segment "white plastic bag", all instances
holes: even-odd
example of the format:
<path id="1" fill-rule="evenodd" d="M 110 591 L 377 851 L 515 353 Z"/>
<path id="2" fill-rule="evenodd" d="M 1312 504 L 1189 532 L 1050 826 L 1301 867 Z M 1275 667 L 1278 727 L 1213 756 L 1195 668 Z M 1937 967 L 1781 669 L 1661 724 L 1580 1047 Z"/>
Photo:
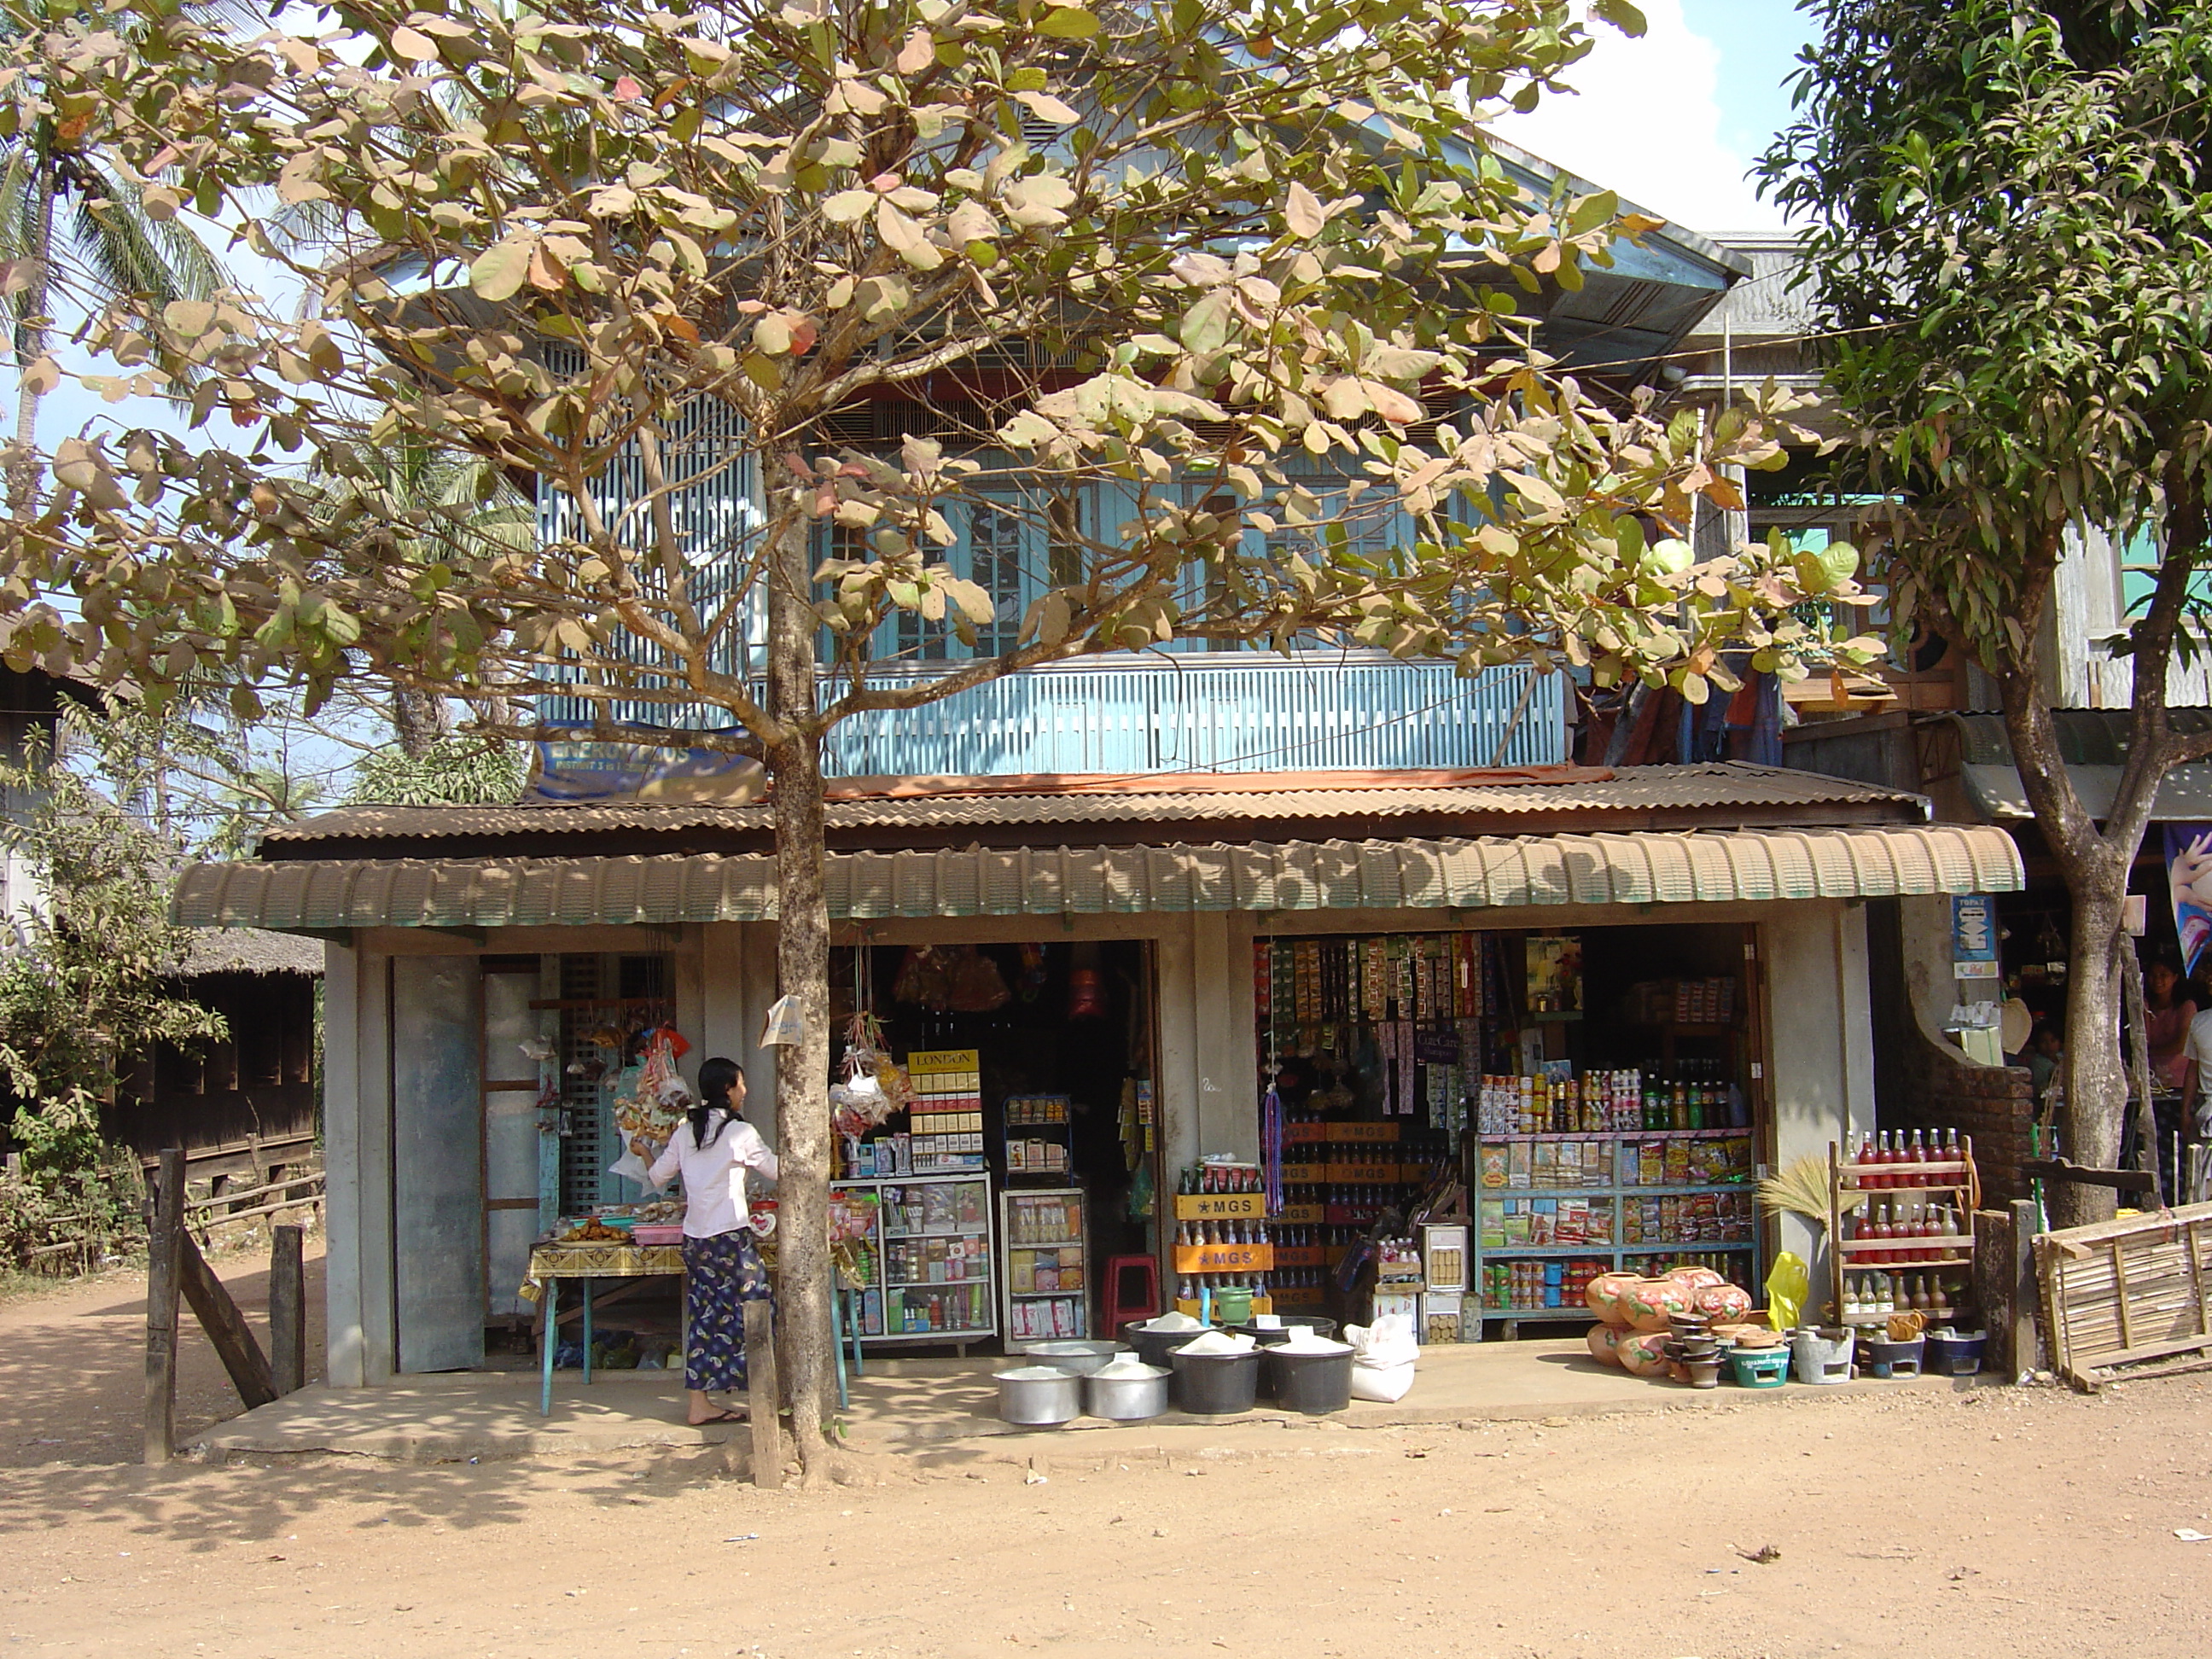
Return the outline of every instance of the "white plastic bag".
<path id="1" fill-rule="evenodd" d="M 1389 1403 L 1401 1400 L 1412 1387 L 1419 1347 L 1411 1320 L 1403 1315 L 1384 1315 L 1370 1327 L 1347 1326 L 1342 1335 L 1353 1347 L 1350 1393 L 1356 1398 Z"/>

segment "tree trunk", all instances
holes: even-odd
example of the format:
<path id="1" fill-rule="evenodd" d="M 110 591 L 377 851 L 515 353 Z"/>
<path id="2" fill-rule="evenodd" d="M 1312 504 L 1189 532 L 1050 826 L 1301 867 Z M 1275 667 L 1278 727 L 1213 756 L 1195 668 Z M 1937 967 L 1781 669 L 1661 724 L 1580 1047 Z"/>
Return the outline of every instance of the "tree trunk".
<path id="1" fill-rule="evenodd" d="M 27 186 L 37 206 L 33 245 L 27 252 L 27 283 L 17 299 L 19 319 L 13 342 L 19 371 L 18 408 L 15 439 L 18 453 L 8 469 L 7 486 L 10 511 L 18 517 L 27 517 L 36 509 L 40 495 L 41 471 L 35 459 L 38 414 L 44 395 L 29 383 L 26 371 L 44 354 L 50 330 L 47 312 L 52 290 L 52 246 L 55 214 L 53 172 L 50 164 L 43 156 L 35 162 Z"/>
<path id="2" fill-rule="evenodd" d="M 769 713 L 793 734 L 769 746 L 778 879 L 778 990 L 795 1004 L 801 1041 L 776 1049 L 780 1178 L 779 1275 L 785 1359 L 797 1446 L 810 1482 L 823 1469 L 823 1403 L 832 1363 L 827 1218 L 830 1152 L 828 992 L 829 925 L 823 882 L 825 845 L 819 734 L 815 724 L 815 618 L 810 599 L 806 524 L 795 518 L 779 527 L 767 585 Z"/>
<path id="3" fill-rule="evenodd" d="M 392 721 L 395 737 L 402 753 L 412 760 L 422 757 L 432 744 L 447 734 L 446 701 L 441 696 L 407 686 L 392 686 Z"/>
<path id="4" fill-rule="evenodd" d="M 2093 889 L 2070 890 L 2073 909 L 2063 1066 L 2064 1103 L 2059 1119 L 2063 1155 L 2080 1164 L 2108 1169 L 2117 1166 L 2128 1092 L 2119 1039 L 2120 951 L 2132 948 L 2123 929 L 2119 894 L 2107 883 Z M 2051 1222 L 2057 1227 L 2083 1225 L 2112 1218 L 2118 1196 L 2112 1188 L 2058 1182 L 2050 1195 Z"/>

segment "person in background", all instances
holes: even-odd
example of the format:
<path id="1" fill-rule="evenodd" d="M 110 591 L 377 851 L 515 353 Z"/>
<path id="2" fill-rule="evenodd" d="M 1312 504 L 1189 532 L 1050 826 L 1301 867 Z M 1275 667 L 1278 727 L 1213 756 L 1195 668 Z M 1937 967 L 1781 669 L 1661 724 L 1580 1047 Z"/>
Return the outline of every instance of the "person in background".
<path id="1" fill-rule="evenodd" d="M 743 1407 L 721 1408 L 709 1397 L 714 1393 L 744 1389 L 747 1381 L 744 1324 L 745 1304 L 769 1297 L 770 1285 L 756 1244 L 745 1186 L 748 1169 L 775 1180 L 779 1163 L 757 1131 L 740 1116 L 747 1091 L 743 1069 L 733 1061 L 719 1056 L 703 1061 L 699 1073 L 699 1098 L 648 1173 L 656 1189 L 680 1173 L 686 1205 L 684 1246 L 687 1327 L 684 1377 L 688 1400 L 687 1419 L 693 1425 L 745 1421 Z"/>
<path id="2" fill-rule="evenodd" d="M 2191 1138 L 2198 1141 L 2212 1139 L 2212 1008 L 2198 1013 L 2191 1022 L 2185 1051 L 2185 1068 L 2182 1091 Z"/>
<path id="3" fill-rule="evenodd" d="M 2039 1103 L 2042 1100 L 2057 1073 L 2063 1053 L 2063 1030 L 2056 1021 L 2046 1020 L 2038 1023 L 2031 1036 L 2026 1054 L 2026 1062 L 2031 1073 L 2033 1092 Z"/>
<path id="4" fill-rule="evenodd" d="M 2145 1020 L 2149 1056 L 2156 1086 L 2176 1091 L 2184 1085 L 2186 1064 L 2185 1050 L 2191 1027 L 2199 1009 L 2172 955 L 2162 951 L 2154 955 L 2144 970 Z"/>

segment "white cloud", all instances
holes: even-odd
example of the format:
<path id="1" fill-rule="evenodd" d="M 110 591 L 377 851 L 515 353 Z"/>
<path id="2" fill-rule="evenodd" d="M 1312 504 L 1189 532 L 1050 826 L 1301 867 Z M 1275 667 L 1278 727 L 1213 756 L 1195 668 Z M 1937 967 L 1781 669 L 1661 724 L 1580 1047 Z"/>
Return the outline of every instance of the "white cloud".
<path id="1" fill-rule="evenodd" d="M 1720 48 L 1687 26 L 1680 0 L 1642 0 L 1649 27 L 1642 37 L 1630 40 L 1601 21 L 1590 24 L 1597 46 L 1565 76 L 1578 95 L 1547 98 L 1530 115 L 1507 114 L 1492 125 L 1498 136 L 1694 231 L 1706 233 L 1777 228 L 1784 222 L 1776 205 L 1760 201 L 1744 174 L 1753 157 L 1723 142 Z"/>

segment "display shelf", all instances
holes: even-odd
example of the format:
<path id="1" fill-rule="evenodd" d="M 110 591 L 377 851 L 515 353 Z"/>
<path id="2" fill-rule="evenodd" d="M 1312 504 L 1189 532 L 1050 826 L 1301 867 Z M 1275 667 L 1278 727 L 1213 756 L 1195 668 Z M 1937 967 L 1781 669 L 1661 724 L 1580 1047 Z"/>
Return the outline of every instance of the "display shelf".
<path id="1" fill-rule="evenodd" d="M 1467 1312 L 1475 1319 L 1505 1321 L 1583 1317 L 1588 1311 L 1577 1303 L 1554 1307 L 1498 1306 L 1486 1300 L 1493 1287 L 1486 1267 L 1518 1260 L 1598 1261 L 1616 1271 L 1625 1261 L 1647 1257 L 1728 1256 L 1744 1259 L 1741 1279 L 1747 1289 L 1760 1282 L 1760 1249 L 1751 1206 L 1752 1170 L 1731 1168 L 1705 1181 L 1676 1179 L 1647 1185 L 1619 1178 L 1624 1169 L 1635 1170 L 1644 1161 L 1629 1149 L 1657 1142 L 1695 1145 L 1731 1140 L 1751 1144 L 1752 1130 L 1732 1127 L 1673 1130 L 1645 1129 L 1472 1135 L 1465 1141 L 1466 1177 L 1471 1207 Z M 1504 1149 L 1509 1166 L 1517 1149 L 1530 1148 L 1527 1162 L 1534 1164 L 1534 1147 L 1562 1144 L 1607 1143 L 1603 1181 L 1485 1185 L 1485 1170 L 1496 1176 L 1498 1149 Z M 1564 1204 L 1603 1217 L 1602 1237 L 1575 1243 L 1502 1243 L 1484 1231 L 1498 1217 L 1493 1206 L 1511 1206 L 1534 1218 L 1557 1212 Z M 1651 1235 L 1653 1206 L 1664 1204 L 1676 1217 L 1672 1231 Z M 1736 1236 L 1705 1240 L 1691 1236 L 1694 1229 L 1717 1224 Z M 1679 1211 L 1705 1200 L 1706 1212 L 1691 1217 Z M 1708 1160 L 1708 1170 L 1723 1169 L 1719 1160 Z"/>
<path id="2" fill-rule="evenodd" d="M 1000 1304 L 996 1273 L 992 1183 L 985 1173 L 968 1171 L 866 1177 L 832 1182 L 832 1190 L 870 1194 L 876 1196 L 869 1243 L 878 1265 L 864 1288 L 883 1305 L 866 1304 L 860 1340 L 863 1346 L 905 1344 L 950 1344 L 960 1348 L 997 1334 L 996 1311 Z M 981 1239 L 981 1249 L 961 1258 L 980 1270 L 957 1279 L 895 1279 L 890 1275 L 891 1247 L 952 1239 Z M 977 1322 L 924 1328 L 890 1328 L 893 1306 L 904 1292 L 980 1291 L 975 1304 L 982 1317 Z M 886 1195 L 895 1192 L 912 1204 L 918 1192 L 923 1211 L 972 1205 L 978 1220 L 953 1220 L 934 1226 L 891 1231 L 884 1223 L 898 1212 Z"/>
<path id="3" fill-rule="evenodd" d="M 1091 1278 L 1089 1268 L 1087 1195 L 1081 1188 L 1063 1185 L 1056 1188 L 1010 1187 L 1000 1192 L 998 1220 L 1001 1326 L 1007 1343 L 1090 1337 L 1093 1328 L 1090 1300 Z M 1056 1273 L 1066 1256 L 1081 1280 L 1077 1285 L 1016 1291 L 1015 1259 L 1021 1253 L 1030 1255 L 1029 1275 L 1036 1273 L 1036 1256 L 1050 1255 Z M 1054 1237 L 1037 1237 L 1037 1229 L 1057 1219 Z"/>

